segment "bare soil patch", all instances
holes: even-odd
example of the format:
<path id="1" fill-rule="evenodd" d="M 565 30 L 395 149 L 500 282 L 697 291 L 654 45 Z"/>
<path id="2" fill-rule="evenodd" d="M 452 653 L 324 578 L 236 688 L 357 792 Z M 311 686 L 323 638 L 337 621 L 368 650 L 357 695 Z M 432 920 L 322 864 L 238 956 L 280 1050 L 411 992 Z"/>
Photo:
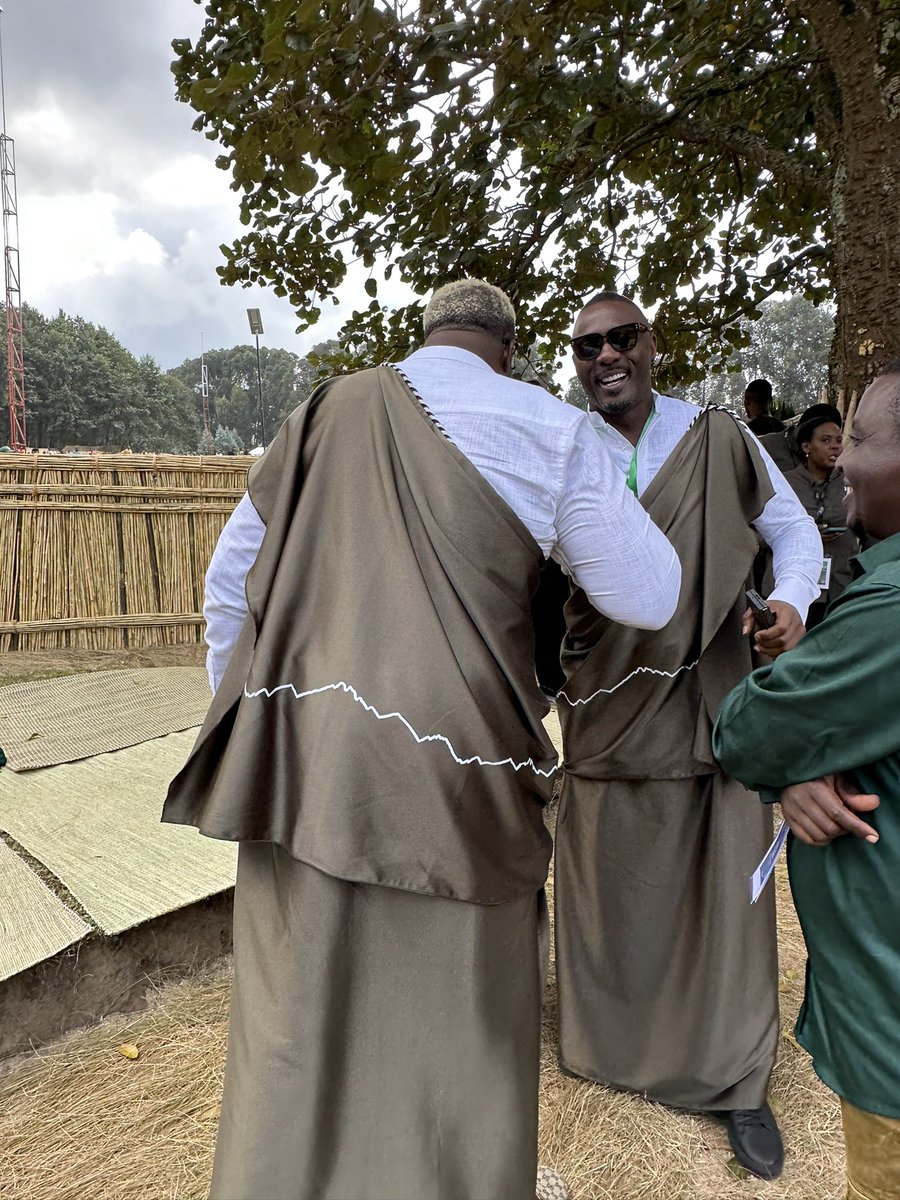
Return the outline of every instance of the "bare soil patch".
<path id="1" fill-rule="evenodd" d="M 204 665 L 207 647 L 199 643 L 159 645 L 130 649 L 98 650 L 87 648 L 57 648 L 44 650 L 10 651 L 4 652 L 0 661 L 0 686 L 13 683 L 90 671 L 122 669 L 131 667 L 182 666 Z"/>

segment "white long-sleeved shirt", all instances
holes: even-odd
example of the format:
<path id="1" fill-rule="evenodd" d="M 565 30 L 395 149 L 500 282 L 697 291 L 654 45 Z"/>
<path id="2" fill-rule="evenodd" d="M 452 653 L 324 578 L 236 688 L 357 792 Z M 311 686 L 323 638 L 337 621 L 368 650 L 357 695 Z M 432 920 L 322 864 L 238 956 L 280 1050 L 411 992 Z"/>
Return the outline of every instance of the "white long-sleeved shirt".
<path id="1" fill-rule="evenodd" d="M 774 586 L 768 598 L 791 604 L 805 622 L 809 606 L 820 594 L 818 581 L 822 566 L 822 544 L 817 528 L 800 503 L 795 493 L 758 439 L 750 432 L 759 449 L 775 491 L 753 526 L 773 551 Z M 592 425 L 620 471 L 627 476 L 635 452 L 637 465 L 636 482 L 638 496 L 644 492 L 701 411 L 695 404 L 654 392 L 654 409 L 637 447 L 593 410 L 588 415 Z"/>
<path id="2" fill-rule="evenodd" d="M 599 610 L 619 623 L 648 628 L 661 628 L 676 611 L 682 568 L 674 550 L 625 486 L 624 478 L 593 431 L 586 415 L 537 387 L 497 374 L 478 356 L 456 347 L 436 346 L 419 349 L 398 366 L 459 450 L 469 459 L 529 529 L 546 556 L 552 555 L 571 574 Z M 213 691 L 218 686 L 246 615 L 245 579 L 262 543 L 266 528 L 245 494 L 222 531 L 207 573 L 205 603 L 207 666 Z"/>

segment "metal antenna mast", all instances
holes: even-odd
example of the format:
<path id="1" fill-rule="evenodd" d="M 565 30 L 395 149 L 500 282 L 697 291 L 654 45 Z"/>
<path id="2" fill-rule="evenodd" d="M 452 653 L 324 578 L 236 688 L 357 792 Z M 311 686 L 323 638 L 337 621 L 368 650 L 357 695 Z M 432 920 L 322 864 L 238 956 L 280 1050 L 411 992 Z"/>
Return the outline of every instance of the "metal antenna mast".
<path id="1" fill-rule="evenodd" d="M 6 117 L 2 46 L 2 24 L 0 24 L 0 109 L 2 113 L 2 133 L 0 137 L 0 199 L 2 206 L 5 287 L 6 365 L 10 428 L 10 446 L 13 451 L 24 452 L 27 448 L 24 377 L 24 364 L 18 241 L 18 222 L 14 143 L 6 131 Z"/>

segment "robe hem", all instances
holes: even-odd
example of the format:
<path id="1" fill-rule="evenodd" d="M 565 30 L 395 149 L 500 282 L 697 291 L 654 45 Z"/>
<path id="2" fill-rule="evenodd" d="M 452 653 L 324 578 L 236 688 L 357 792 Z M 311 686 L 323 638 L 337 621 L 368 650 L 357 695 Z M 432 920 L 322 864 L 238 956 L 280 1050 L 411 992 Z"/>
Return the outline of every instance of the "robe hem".
<path id="1" fill-rule="evenodd" d="M 706 1104 L 695 1102 L 690 1103 L 662 1097 L 648 1090 L 638 1089 L 627 1085 L 615 1083 L 581 1069 L 577 1069 L 569 1065 L 562 1056 L 558 1056 L 557 1065 L 562 1074 L 606 1087 L 614 1091 L 636 1096 L 647 1102 L 655 1103 L 684 1112 L 707 1113 L 719 1113 L 724 1115 L 736 1109 L 734 1104 L 724 1105 L 712 1103 Z M 759 1104 L 742 1106 L 749 1109 L 761 1107 L 767 1100 L 769 1083 L 774 1066 L 774 1061 L 770 1068 L 765 1091 Z"/>

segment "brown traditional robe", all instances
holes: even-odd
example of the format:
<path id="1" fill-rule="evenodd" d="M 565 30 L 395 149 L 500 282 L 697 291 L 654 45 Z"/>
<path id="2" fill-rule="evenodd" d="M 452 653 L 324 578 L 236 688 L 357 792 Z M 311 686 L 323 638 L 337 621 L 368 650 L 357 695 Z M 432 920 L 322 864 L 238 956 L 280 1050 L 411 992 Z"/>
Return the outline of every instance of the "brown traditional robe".
<path id="1" fill-rule="evenodd" d="M 723 696 L 751 667 L 749 643 L 740 631 L 744 591 L 758 541 L 750 525 L 774 492 L 755 445 L 729 413 L 706 409 L 684 435 L 641 499 L 680 555 L 683 573 L 681 596 L 675 618 L 662 631 L 639 631 L 609 622 L 576 590 L 567 605 L 567 635 L 562 660 L 568 679 L 557 702 L 567 767 L 557 828 L 555 888 L 561 1067 L 575 1074 L 637 1092 L 669 1105 L 700 1109 L 751 1108 L 763 1104 L 777 1043 L 777 965 L 773 890 L 751 907 L 749 878 L 771 840 L 771 810 L 717 768 L 710 745 L 711 726 Z"/>
<path id="2" fill-rule="evenodd" d="M 249 617 L 191 757 L 171 787 L 163 819 L 195 825 L 211 836 L 241 840 L 235 904 L 235 983 L 225 1088 L 212 1191 L 215 1200 L 459 1200 L 460 1196 L 531 1200 L 535 1193 L 540 993 L 540 900 L 550 852 L 542 815 L 556 756 L 540 722 L 546 707 L 534 683 L 530 604 L 543 556 L 527 529 L 466 458 L 448 441 L 394 370 L 381 368 L 327 383 L 295 412 L 250 477 L 249 494 L 267 529 L 247 582 Z"/>

